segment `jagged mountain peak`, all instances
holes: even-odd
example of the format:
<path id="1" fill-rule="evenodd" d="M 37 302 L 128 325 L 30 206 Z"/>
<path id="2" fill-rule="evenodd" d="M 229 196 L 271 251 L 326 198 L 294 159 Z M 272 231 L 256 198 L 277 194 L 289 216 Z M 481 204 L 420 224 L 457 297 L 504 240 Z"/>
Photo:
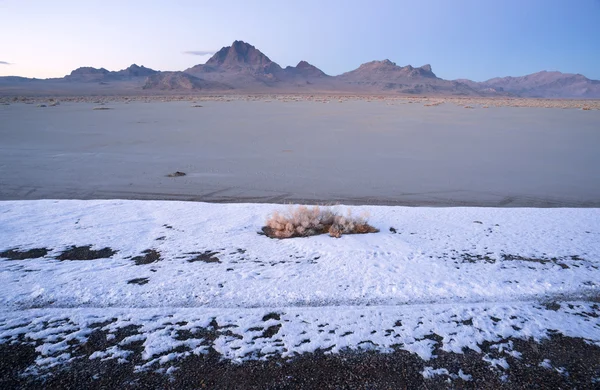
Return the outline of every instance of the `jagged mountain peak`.
<path id="1" fill-rule="evenodd" d="M 146 67 L 142 65 L 140 67 L 136 64 L 132 64 L 127 68 L 114 73 L 122 76 L 137 77 L 146 77 L 151 75 L 157 73 L 157 71 Z"/>
<path id="2" fill-rule="evenodd" d="M 289 66 L 285 68 L 285 72 L 290 75 L 295 76 L 299 76 L 311 78 L 316 77 L 321 77 L 328 76 L 324 72 L 315 66 L 311 64 L 306 61 L 302 60 L 295 67 Z"/>
<path id="3" fill-rule="evenodd" d="M 317 68 L 313 65 L 304 60 L 301 60 L 296 66 L 296 68 L 301 69 L 314 69 Z"/>
<path id="4" fill-rule="evenodd" d="M 385 60 L 376 60 L 364 63 L 359 66 L 359 69 L 364 69 L 391 68 L 397 67 L 397 64 L 393 62 L 388 59 L 383 59 Z"/>
<path id="5" fill-rule="evenodd" d="M 226 68 L 235 67 L 263 67 L 272 62 L 267 56 L 253 46 L 243 41 L 236 41 L 230 46 L 223 47 L 206 62 L 205 66 Z"/>
<path id="6" fill-rule="evenodd" d="M 361 78 L 373 80 L 374 79 L 379 79 L 379 81 L 384 81 L 385 77 L 391 80 L 397 80 L 401 78 L 437 78 L 429 64 L 416 68 L 410 65 L 403 66 L 399 66 L 394 62 L 387 59 L 379 61 L 371 61 L 360 65 L 357 69 L 343 74 L 339 77 L 346 78 Z"/>
<path id="7" fill-rule="evenodd" d="M 70 76 L 80 75 L 87 74 L 106 74 L 110 72 L 107 69 L 103 68 L 97 68 L 86 66 L 84 67 L 80 67 L 74 70 L 70 73 Z"/>
<path id="8" fill-rule="evenodd" d="M 422 69 L 427 72 L 431 72 L 432 74 L 432 68 L 430 64 L 427 64 L 420 67 L 420 69 Z"/>

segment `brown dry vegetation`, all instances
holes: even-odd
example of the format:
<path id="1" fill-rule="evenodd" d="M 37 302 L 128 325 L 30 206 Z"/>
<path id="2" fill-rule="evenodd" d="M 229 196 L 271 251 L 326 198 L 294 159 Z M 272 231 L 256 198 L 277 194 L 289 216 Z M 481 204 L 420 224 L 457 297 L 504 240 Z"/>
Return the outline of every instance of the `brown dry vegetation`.
<path id="1" fill-rule="evenodd" d="M 347 94 L 214 94 L 206 95 L 200 94 L 138 95 L 134 94 L 130 96 L 122 95 L 104 96 L 100 99 L 96 96 L 60 96 L 61 103 L 84 102 L 98 104 L 105 104 L 109 102 L 121 102 L 125 103 L 136 102 L 163 102 L 188 101 L 197 104 L 208 101 L 230 102 L 235 101 L 263 101 L 306 102 L 325 102 L 336 101 L 340 102 L 357 101 L 382 101 L 391 106 L 412 103 L 421 103 L 428 106 L 436 106 L 442 104 L 454 104 L 461 107 L 468 105 L 472 107 L 487 106 L 484 108 L 507 107 L 523 107 L 546 108 L 574 109 L 585 110 L 600 110 L 600 99 L 553 99 L 531 98 L 497 97 L 419 96 L 391 95 Z M 50 94 L 46 96 L 0 96 L 0 105 L 6 104 L 19 103 L 31 104 L 38 103 L 46 104 L 59 98 Z"/>
<path id="2" fill-rule="evenodd" d="M 304 237 L 329 233 L 330 236 L 338 238 L 345 234 L 361 234 L 378 232 L 379 230 L 368 224 L 365 216 L 357 217 L 353 217 L 349 211 L 346 217 L 336 213 L 327 208 L 299 206 L 285 213 L 274 212 L 268 219 L 265 226 L 262 230 L 268 237 L 280 239 L 298 237 Z"/>

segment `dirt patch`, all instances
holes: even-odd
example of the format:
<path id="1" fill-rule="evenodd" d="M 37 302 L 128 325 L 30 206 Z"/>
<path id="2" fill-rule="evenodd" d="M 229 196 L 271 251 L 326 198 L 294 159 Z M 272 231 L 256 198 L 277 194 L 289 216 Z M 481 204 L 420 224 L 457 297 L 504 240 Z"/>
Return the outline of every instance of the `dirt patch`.
<path id="1" fill-rule="evenodd" d="M 26 344 L 0 344 L 0 388 L 9 389 L 21 388 L 19 385 L 23 379 L 20 377 L 20 373 L 24 372 L 30 365 L 34 364 L 36 358 L 38 354 L 35 350 L 35 346 Z"/>
<path id="2" fill-rule="evenodd" d="M 193 258 L 186 261 L 188 262 L 197 262 L 199 261 L 207 263 L 221 263 L 220 259 L 216 256 L 219 252 L 206 251 L 204 252 L 193 252 L 188 254 L 193 255 L 197 255 Z"/>
<path id="3" fill-rule="evenodd" d="M 177 171 L 176 172 L 168 174 L 167 177 L 179 177 L 186 176 L 186 174 L 185 172 Z"/>
<path id="4" fill-rule="evenodd" d="M 0 258 L 7 258 L 11 260 L 22 260 L 29 259 L 38 258 L 46 256 L 49 251 L 47 248 L 35 248 L 25 251 L 20 251 L 16 249 L 13 249 L 2 252 L 0 252 Z"/>
<path id="5" fill-rule="evenodd" d="M 519 255 L 505 254 L 501 254 L 501 261 L 521 261 L 540 264 L 544 265 L 549 264 L 555 264 L 559 266 L 563 269 L 568 269 L 571 267 L 565 263 L 565 260 L 572 261 L 583 261 L 585 260 L 577 256 L 571 256 L 567 259 L 551 258 L 532 258 Z M 491 252 L 483 255 L 477 254 L 464 253 L 460 255 L 464 263 L 479 263 L 483 262 L 491 264 L 496 263 L 496 259 L 490 257 Z"/>
<path id="6" fill-rule="evenodd" d="M 179 329 L 175 331 L 177 335 L 174 337 L 176 340 L 181 341 L 193 339 L 198 339 L 202 338 L 202 332 L 198 330 L 190 331 L 192 330 L 184 329 Z"/>
<path id="7" fill-rule="evenodd" d="M 138 330 L 142 327 L 138 325 L 129 325 L 117 329 L 112 333 L 110 333 L 113 337 L 108 337 L 109 333 L 107 330 L 104 330 L 97 328 L 89 335 L 87 341 L 82 344 L 74 345 L 73 355 L 78 356 L 82 355 L 88 357 L 96 351 L 106 350 L 112 346 L 118 345 L 127 337 L 139 334 Z M 143 349 L 143 344 L 144 340 L 130 343 L 121 348 L 136 352 L 136 357 L 132 358 L 137 361 L 141 360 L 140 356 Z"/>
<path id="8" fill-rule="evenodd" d="M 90 245 L 86 246 L 72 246 L 68 249 L 64 251 L 56 258 L 61 261 L 70 260 L 92 260 L 104 258 L 110 258 L 117 252 L 108 247 L 103 248 L 99 250 L 92 250 Z"/>
<path id="9" fill-rule="evenodd" d="M 538 263 L 544 265 L 550 263 L 558 265 L 563 269 L 567 269 L 571 268 L 564 262 L 564 259 L 554 258 L 531 258 L 518 255 L 504 254 L 503 253 L 502 258 L 505 261 L 518 261 L 531 262 Z M 581 257 L 575 255 L 576 256 L 570 256 L 570 260 L 575 261 L 584 261 Z"/>
<path id="10" fill-rule="evenodd" d="M 506 261 L 520 261 L 533 262 L 542 264 L 546 264 L 557 260 L 556 258 L 552 259 L 531 258 L 520 256 L 521 255 L 502 254 L 502 259 Z"/>
<path id="11" fill-rule="evenodd" d="M 262 334 L 259 336 L 254 337 L 253 339 L 267 338 L 271 338 L 278 333 L 282 325 L 281 324 L 278 324 L 271 326 L 264 330 Z M 257 328 L 257 330 L 261 330 L 263 328 Z"/>
<path id="12" fill-rule="evenodd" d="M 128 281 L 127 280 L 127 284 L 132 284 L 143 285 L 148 283 L 149 282 L 149 278 L 145 277 L 147 278 L 135 278 Z"/>
<path id="13" fill-rule="evenodd" d="M 133 257 L 132 259 L 135 263 L 135 265 L 142 265 L 149 264 L 160 261 L 161 257 L 159 252 L 153 249 L 148 249 L 144 251 L 143 250 L 143 255 Z"/>
<path id="14" fill-rule="evenodd" d="M 547 310 L 558 311 L 561 307 L 561 305 L 557 302 L 548 302 L 544 304 L 544 306 Z"/>
<path id="15" fill-rule="evenodd" d="M 467 253 L 464 253 L 460 256 L 462 256 L 463 262 L 474 263 L 476 263 L 483 262 L 492 264 L 496 262 L 496 260 L 491 258 L 486 254 L 487 255 L 475 255 Z"/>
<path id="16" fill-rule="evenodd" d="M 277 334 L 282 325 L 281 324 L 277 324 L 269 327 L 266 329 L 264 331 L 262 335 L 263 338 L 270 338 Z"/>
<path id="17" fill-rule="evenodd" d="M 263 323 L 264 322 L 269 320 L 272 319 L 279 321 L 280 321 L 280 314 L 275 312 L 270 312 L 272 313 L 269 313 L 262 318 Z"/>
<path id="18" fill-rule="evenodd" d="M 144 340 L 135 341 L 121 347 L 132 352 L 127 361 L 88 359 L 92 353 L 117 345 L 126 337 L 137 334 L 139 327 L 131 325 L 117 330 L 107 339 L 108 331 L 95 329 L 84 344 L 72 345 L 71 354 L 76 358 L 67 363 L 66 369 L 52 368 L 49 376 L 35 375 L 22 375 L 38 355 L 34 346 L 22 343 L 0 344 L 0 388 L 103 388 L 252 389 L 276 388 L 297 389 L 313 388 L 326 389 L 357 388 L 382 389 L 399 388 L 432 389 L 462 388 L 471 389 L 520 389 L 597 388 L 600 371 L 600 348 L 581 339 L 554 335 L 541 342 L 532 340 L 506 339 L 493 343 L 485 342 L 480 344 L 481 352 L 466 349 L 462 354 L 442 351 L 439 335 L 427 335 L 437 346 L 433 358 L 425 362 L 415 354 L 397 348 L 391 353 L 378 353 L 371 351 L 344 351 L 334 354 L 323 354 L 326 349 L 304 354 L 288 360 L 277 356 L 262 360 L 251 360 L 240 364 L 225 360 L 212 347 L 206 355 L 192 354 L 175 362 L 166 363 L 165 368 L 173 365 L 178 368 L 172 375 L 161 375 L 152 370 L 139 372 L 134 367 L 140 364 Z M 219 328 L 214 319 L 207 329 L 177 331 L 179 340 L 202 338 L 212 342 Z M 444 368 L 448 371 L 426 380 L 422 374 L 425 367 Z M 488 359 L 506 359 L 508 369 L 492 365 Z M 457 375 L 460 370 L 471 379 L 465 380 Z M 510 351 L 520 352 L 511 356 Z"/>

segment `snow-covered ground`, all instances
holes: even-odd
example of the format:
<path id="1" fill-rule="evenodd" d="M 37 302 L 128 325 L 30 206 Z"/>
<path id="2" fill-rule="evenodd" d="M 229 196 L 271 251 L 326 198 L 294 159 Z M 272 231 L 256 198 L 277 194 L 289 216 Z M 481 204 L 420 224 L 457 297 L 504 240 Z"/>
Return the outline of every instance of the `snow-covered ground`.
<path id="1" fill-rule="evenodd" d="M 93 352 L 91 359 L 128 359 L 128 344 L 136 342 L 143 346 L 143 368 L 154 367 L 192 353 L 205 353 L 211 346 L 225 358 L 239 361 L 276 355 L 287 357 L 316 350 L 371 349 L 385 352 L 398 347 L 415 353 L 424 359 L 432 359 L 439 335 L 442 350 L 460 353 L 466 348 L 478 351 L 482 341 L 497 343 L 500 353 L 488 359 L 490 366 L 506 369 L 502 355 L 518 356 L 506 338 L 544 338 L 556 333 L 581 338 L 600 347 L 600 306 L 596 303 L 600 294 L 600 209 L 417 208 L 376 206 L 333 206 L 342 213 L 369 214 L 369 222 L 382 231 L 374 234 L 344 236 L 338 240 L 327 236 L 274 240 L 258 234 L 267 216 L 275 210 L 285 211 L 290 206 L 261 204 L 216 204 L 158 201 L 108 201 L 44 200 L 0 202 L 0 251 L 48 248 L 45 257 L 22 260 L 0 259 L 0 340 L 28 340 L 37 343 L 38 367 L 48 367 L 70 359 L 71 340 L 82 342 L 97 328 L 105 332 L 109 341 L 125 328 L 136 330 L 113 345 Z M 93 249 L 110 248 L 117 252 L 110 257 L 86 261 L 56 259 L 69 247 L 88 245 Z M 445 373 L 444 368 L 428 366 L 423 376 L 447 375 L 468 378 L 469 372 Z M 147 249 L 156 251 L 160 259 L 148 264 L 135 264 Z"/>

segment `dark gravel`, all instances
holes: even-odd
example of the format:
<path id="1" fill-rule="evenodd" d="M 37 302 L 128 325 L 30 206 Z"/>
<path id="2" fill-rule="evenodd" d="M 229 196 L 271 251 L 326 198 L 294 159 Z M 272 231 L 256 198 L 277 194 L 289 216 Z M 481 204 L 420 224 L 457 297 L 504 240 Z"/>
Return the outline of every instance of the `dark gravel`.
<path id="1" fill-rule="evenodd" d="M 192 255 L 196 255 L 194 258 L 186 260 L 189 262 L 197 262 L 199 261 L 209 263 L 221 263 L 220 259 L 216 256 L 215 255 L 219 254 L 219 252 L 207 251 L 203 252 L 193 252 L 188 254 Z"/>
<path id="2" fill-rule="evenodd" d="M 90 245 L 86 246 L 72 246 L 68 249 L 62 252 L 57 258 L 62 261 L 69 260 L 92 260 L 104 258 L 109 258 L 117 252 L 108 247 L 103 248 L 99 250 L 92 250 Z"/>
<path id="3" fill-rule="evenodd" d="M 0 258 L 6 258 L 12 260 L 23 260 L 43 257 L 46 256 L 49 251 L 47 248 L 35 248 L 33 249 L 21 251 L 17 249 L 13 249 L 0 252 Z"/>
<path id="4" fill-rule="evenodd" d="M 483 356 L 498 357 L 500 353 L 487 342 L 480 345 L 482 352 L 466 351 L 462 354 L 448 353 L 437 349 L 435 358 L 425 362 L 414 354 L 401 350 L 386 354 L 371 352 L 346 352 L 338 354 L 310 353 L 288 360 L 274 358 L 264 361 L 253 360 L 239 365 L 223 359 L 213 350 L 208 355 L 188 357 L 175 363 L 178 368 L 172 375 L 150 372 L 134 373 L 133 367 L 141 363 L 141 343 L 130 346 L 133 353 L 131 362 L 120 364 L 114 361 L 89 360 L 89 355 L 99 348 L 107 348 L 106 334 L 97 329 L 85 344 L 76 346 L 72 353 L 79 358 L 62 368 L 53 369 L 45 375 L 22 375 L 26 368 L 33 364 L 37 355 L 33 346 L 22 343 L 0 345 L 0 389 L 24 388 L 98 389 L 116 388 L 123 389 L 361 389 L 435 389 L 456 388 L 479 389 L 563 389 L 572 388 L 589 389 L 600 388 L 600 383 L 594 383 L 594 378 L 600 378 L 600 347 L 588 344 L 584 340 L 556 335 L 540 343 L 529 340 L 504 340 L 513 342 L 514 350 L 522 352 L 521 358 L 506 357 L 510 369 L 493 368 L 483 360 Z M 447 369 L 455 375 L 459 369 L 473 377 L 470 382 L 440 374 L 433 379 L 424 379 L 421 373 L 425 366 Z M 567 374 L 538 366 L 545 359 L 549 359 L 554 368 L 563 367 Z M 115 343 L 128 335 L 135 334 L 136 330 L 132 328 L 117 336 Z"/>
<path id="5" fill-rule="evenodd" d="M 144 265 L 153 263 L 161 260 L 161 256 L 159 252 L 153 249 L 148 249 L 144 251 L 143 250 L 143 255 L 133 257 L 132 259 L 135 263 L 135 265 Z"/>

